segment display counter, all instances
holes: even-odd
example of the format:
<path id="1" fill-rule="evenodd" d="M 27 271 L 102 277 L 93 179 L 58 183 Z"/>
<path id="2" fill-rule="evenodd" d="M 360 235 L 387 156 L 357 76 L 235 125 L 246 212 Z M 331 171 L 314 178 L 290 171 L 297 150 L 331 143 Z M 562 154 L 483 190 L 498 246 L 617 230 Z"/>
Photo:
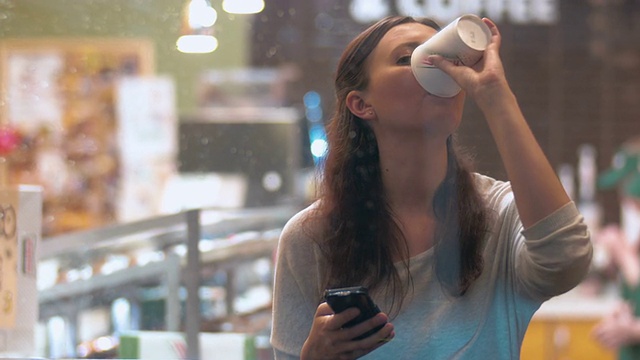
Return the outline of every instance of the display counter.
<path id="1" fill-rule="evenodd" d="M 612 312 L 620 301 L 618 297 L 612 294 L 584 295 L 577 292 L 570 292 L 551 299 L 543 304 L 534 316 L 534 320 L 550 320 L 561 319 L 598 320 Z"/>

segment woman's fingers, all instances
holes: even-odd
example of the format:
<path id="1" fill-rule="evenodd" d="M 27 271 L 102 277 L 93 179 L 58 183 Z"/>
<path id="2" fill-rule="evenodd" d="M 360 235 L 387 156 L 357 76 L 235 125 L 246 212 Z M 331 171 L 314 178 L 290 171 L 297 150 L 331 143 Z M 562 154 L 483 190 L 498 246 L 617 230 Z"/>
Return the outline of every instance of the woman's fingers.
<path id="1" fill-rule="evenodd" d="M 360 312 L 358 308 L 349 308 L 342 312 L 336 314 L 326 302 L 323 302 L 317 307 L 315 317 L 327 317 L 327 321 L 326 324 L 327 330 L 337 330 L 342 328 L 344 324 L 358 316 Z"/>
<path id="2" fill-rule="evenodd" d="M 375 316 L 361 323 L 349 328 L 345 328 L 342 330 L 340 335 L 342 339 L 349 340 L 353 339 L 365 333 L 370 330 L 382 325 L 386 324 L 388 321 L 388 317 L 384 313 L 380 313 Z"/>
<path id="3" fill-rule="evenodd" d="M 482 18 L 483 22 L 487 25 L 490 30 L 492 35 L 491 38 L 491 44 L 495 44 L 499 47 L 501 39 L 501 36 L 499 30 L 497 26 L 493 21 L 488 18 Z"/>
<path id="4" fill-rule="evenodd" d="M 360 313 L 360 309 L 353 307 L 355 308 L 349 308 L 337 314 L 334 314 L 331 321 L 332 325 L 332 330 L 337 330 L 343 328 L 345 324 L 357 317 Z"/>
<path id="5" fill-rule="evenodd" d="M 327 303 L 321 303 L 316 310 L 316 317 L 309 336 L 303 347 L 303 352 L 310 358 L 344 359 L 349 360 L 356 359 L 367 354 L 390 341 L 395 335 L 392 324 L 388 322 L 387 314 L 381 313 L 350 328 L 344 328 L 344 325 L 359 315 L 361 310 L 354 308 L 350 308 L 336 314 Z M 355 338 L 380 325 L 384 326 L 373 334 L 361 340 L 352 340 Z"/>
<path id="6" fill-rule="evenodd" d="M 459 66 L 443 57 L 438 55 L 429 56 L 426 60 L 453 78 L 465 91 L 470 96 L 477 101 L 484 101 L 491 100 L 491 93 L 502 93 L 505 87 L 508 87 L 499 53 L 501 38 L 497 25 L 487 18 L 482 19 L 489 28 L 491 32 L 491 40 L 483 55 L 482 59 L 472 66 Z"/>
<path id="7" fill-rule="evenodd" d="M 351 354 L 358 353 L 362 353 L 360 356 L 367 354 L 392 340 L 395 335 L 393 324 L 387 321 L 386 315 L 382 314 L 378 314 L 378 315 L 352 328 L 342 330 L 341 337 L 345 338 L 339 349 L 341 353 Z M 351 339 L 365 332 L 382 324 L 385 324 L 381 329 L 363 339 L 351 341 Z"/>

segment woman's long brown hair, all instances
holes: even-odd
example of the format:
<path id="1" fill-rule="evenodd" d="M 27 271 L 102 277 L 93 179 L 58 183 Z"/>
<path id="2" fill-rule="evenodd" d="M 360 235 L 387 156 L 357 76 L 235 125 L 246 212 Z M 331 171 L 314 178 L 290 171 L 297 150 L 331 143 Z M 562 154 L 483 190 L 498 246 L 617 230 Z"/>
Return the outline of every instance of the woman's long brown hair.
<path id="1" fill-rule="evenodd" d="M 439 26 L 431 20 L 397 16 L 383 19 L 367 29 L 348 45 L 339 62 L 335 79 L 336 111 L 327 128 L 329 149 L 322 171 L 320 212 L 327 221 L 327 230 L 319 244 L 326 258 L 327 272 L 324 278 L 328 287 L 363 285 L 375 290 L 385 283 L 384 290 L 392 295 L 392 303 L 397 311 L 412 282 L 421 280 L 410 277 L 409 283 L 402 283 L 399 272 L 394 263 L 394 259 L 403 258 L 405 272 L 409 269 L 408 250 L 406 241 L 386 200 L 381 174 L 377 141 L 369 125 L 350 112 L 345 103 L 349 91 L 366 89 L 368 84 L 366 60 L 383 36 L 392 28 L 401 24 L 418 22 L 438 30 Z M 487 214 L 481 197 L 475 188 L 472 175 L 466 162 L 457 153 L 453 138 L 447 140 L 448 166 L 445 179 L 436 192 L 433 205 L 437 221 L 435 252 L 435 270 L 440 283 L 454 295 L 462 295 L 480 274 L 483 266 L 481 253 L 482 241 L 487 230 Z"/>

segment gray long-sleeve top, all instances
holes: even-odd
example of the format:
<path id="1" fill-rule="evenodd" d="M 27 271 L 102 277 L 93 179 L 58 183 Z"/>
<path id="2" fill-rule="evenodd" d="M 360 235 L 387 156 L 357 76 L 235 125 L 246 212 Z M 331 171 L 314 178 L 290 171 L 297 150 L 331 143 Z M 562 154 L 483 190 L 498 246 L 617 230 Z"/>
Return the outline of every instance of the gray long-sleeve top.
<path id="1" fill-rule="evenodd" d="M 476 174 L 475 180 L 488 205 L 494 220 L 483 253 L 485 266 L 482 273 L 463 297 L 452 297 L 440 286 L 433 271 L 433 249 L 429 250 L 410 259 L 410 270 L 414 286 L 398 315 L 392 319 L 396 334 L 393 340 L 364 357 L 370 359 L 518 359 L 523 338 L 532 316 L 544 301 L 572 289 L 583 279 L 591 263 L 592 247 L 588 230 L 574 203 L 569 203 L 527 229 L 523 229 L 509 183 Z M 278 359 L 297 359 L 311 327 L 316 309 L 324 291 L 320 279 L 321 253 L 312 238 L 319 233 L 307 219 L 314 216 L 313 205 L 291 219 L 282 233 L 278 248 L 274 290 L 273 323 L 271 341 Z M 384 312 L 388 312 L 391 303 L 380 294 L 372 293 L 374 300 Z"/>

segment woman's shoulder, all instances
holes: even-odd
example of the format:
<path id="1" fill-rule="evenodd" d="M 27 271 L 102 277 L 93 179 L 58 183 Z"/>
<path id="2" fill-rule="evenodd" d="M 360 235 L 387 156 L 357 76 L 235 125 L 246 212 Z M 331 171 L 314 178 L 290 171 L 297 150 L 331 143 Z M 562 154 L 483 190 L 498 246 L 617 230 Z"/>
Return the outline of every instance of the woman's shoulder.
<path id="1" fill-rule="evenodd" d="M 510 182 L 496 179 L 486 175 L 478 173 L 473 173 L 474 181 L 478 191 L 484 197 L 486 201 L 493 202 L 497 200 L 500 204 L 505 201 L 510 203 L 513 199 L 513 195 Z"/>
<path id="2" fill-rule="evenodd" d="M 280 238 L 280 247 L 295 248 L 305 247 L 314 244 L 321 237 L 325 222 L 320 211 L 319 201 L 316 201 L 301 210 L 289 219 L 283 228 Z"/>
<path id="3" fill-rule="evenodd" d="M 323 223 L 320 208 L 320 200 L 316 200 L 316 201 L 303 208 L 291 217 L 287 222 L 284 227 L 283 231 L 297 231 L 303 228 L 309 227 L 313 229 L 317 230 L 321 229 L 321 224 Z"/>

